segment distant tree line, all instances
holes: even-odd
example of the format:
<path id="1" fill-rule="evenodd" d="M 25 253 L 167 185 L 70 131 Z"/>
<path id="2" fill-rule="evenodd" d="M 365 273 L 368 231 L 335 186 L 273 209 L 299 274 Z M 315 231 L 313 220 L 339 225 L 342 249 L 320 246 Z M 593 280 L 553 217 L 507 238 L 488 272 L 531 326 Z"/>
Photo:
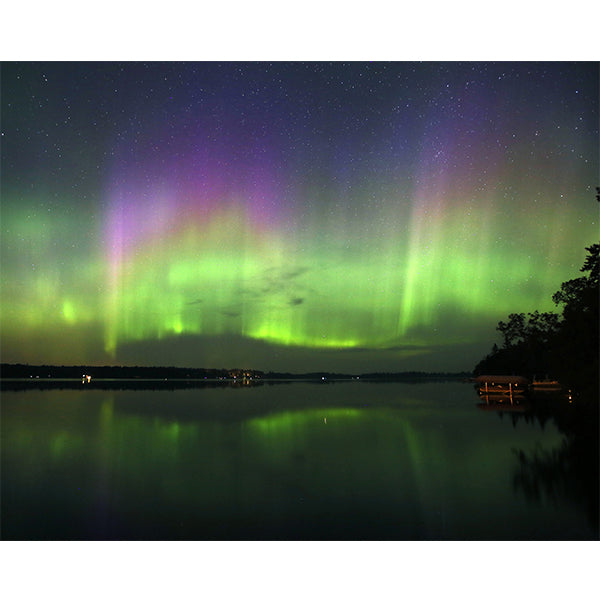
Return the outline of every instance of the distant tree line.
<path id="1" fill-rule="evenodd" d="M 434 372 L 412 371 L 404 372 L 379 372 L 360 374 L 360 380 L 389 381 L 410 381 L 433 380 L 465 379 L 472 377 L 472 373 L 468 372 Z"/>
<path id="2" fill-rule="evenodd" d="M 474 367 L 474 374 L 514 374 L 542 378 L 547 375 L 574 389 L 586 390 L 598 396 L 599 362 L 599 297 L 600 243 L 586 247 L 587 255 L 580 271 L 585 275 L 565 282 L 552 297 L 553 302 L 562 309 L 560 313 L 549 312 L 517 313 L 510 314 L 507 321 L 500 321 L 496 329 L 501 333 L 503 340 L 502 347 L 494 346 L 491 352 Z"/>
<path id="3" fill-rule="evenodd" d="M 357 375 L 324 371 L 301 373 L 263 371 L 243 369 L 225 369 L 166 367 L 123 366 L 96 366 L 80 365 L 64 366 L 17 364 L 1 363 L 0 368 L 0 379 L 70 379 L 79 380 L 85 375 L 89 375 L 92 379 L 143 380 L 172 379 L 181 380 L 210 380 L 231 379 L 244 377 L 269 380 L 350 380 L 355 379 L 381 381 L 435 379 L 453 379 L 470 377 L 472 373 L 431 373 L 418 371 L 400 372 L 376 372 Z"/>

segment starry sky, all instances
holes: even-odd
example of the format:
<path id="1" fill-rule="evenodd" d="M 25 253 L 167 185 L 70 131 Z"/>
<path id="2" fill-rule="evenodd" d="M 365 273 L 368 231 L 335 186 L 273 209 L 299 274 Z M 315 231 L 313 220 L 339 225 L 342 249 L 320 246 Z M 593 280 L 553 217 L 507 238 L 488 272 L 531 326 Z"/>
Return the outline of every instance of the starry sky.
<path id="1" fill-rule="evenodd" d="M 1 64 L 1 361 L 36 364 L 163 365 L 291 371 L 468 371 L 500 340 L 494 326 L 509 313 L 554 309 L 551 297 L 563 281 L 579 276 L 587 246 L 598 240 L 598 62 L 332 62 L 179 62 L 67 62 Z"/>

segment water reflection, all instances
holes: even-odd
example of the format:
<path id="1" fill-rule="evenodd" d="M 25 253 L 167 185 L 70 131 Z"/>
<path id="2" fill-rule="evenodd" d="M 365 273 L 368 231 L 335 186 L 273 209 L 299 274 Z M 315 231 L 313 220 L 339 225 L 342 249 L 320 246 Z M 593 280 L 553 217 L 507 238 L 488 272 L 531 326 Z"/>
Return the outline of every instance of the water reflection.
<path id="1" fill-rule="evenodd" d="M 501 419 L 506 414 L 515 428 L 520 422 L 532 426 L 539 425 L 542 429 L 552 422 L 563 435 L 560 445 L 550 448 L 544 448 L 539 445 L 528 449 L 520 447 L 511 448 L 516 461 L 513 469 L 512 484 L 515 492 L 524 496 L 530 503 L 539 506 L 549 503 L 556 505 L 566 502 L 578 509 L 582 509 L 586 514 L 595 538 L 599 535 L 599 516 L 600 510 L 599 485 L 600 461 L 598 405 L 594 398 L 580 397 L 573 399 L 572 394 L 535 394 L 523 397 L 500 397 L 496 395 L 481 395 L 482 402 L 477 405 L 479 409 L 489 412 L 496 412 Z"/>
<path id="2" fill-rule="evenodd" d="M 539 474 L 553 466 L 564 468 L 569 439 L 550 418 L 542 422 L 528 410 L 509 415 L 517 419 L 509 428 L 504 417 L 473 409 L 472 389 L 462 384 L 347 384 L 328 386 L 297 384 L 240 389 L 222 388 L 169 391 L 59 390 L 4 394 L 2 398 L 2 536 L 9 539 L 547 539 L 598 537 L 580 510 L 582 503 L 560 495 L 565 484 L 542 493 L 542 509 L 530 489 L 545 489 Z M 554 494 L 554 504 L 543 499 Z"/>
<path id="3" fill-rule="evenodd" d="M 93 379 L 88 375 L 84 375 L 82 380 L 50 378 L 46 379 L 5 379 L 0 381 L 2 391 L 62 390 L 77 390 L 81 391 L 108 390 L 169 390 L 227 388 L 238 388 L 259 387 L 265 385 L 272 385 L 289 384 L 293 381 L 283 380 L 269 380 L 240 378 L 236 379 L 204 379 L 200 380 L 192 379 Z"/>
<path id="4" fill-rule="evenodd" d="M 551 449 L 537 448 L 527 452 L 522 449 L 515 450 L 519 466 L 515 469 L 513 484 L 516 490 L 522 493 L 530 500 L 539 504 L 548 501 L 556 502 L 566 499 L 572 506 L 580 507 L 584 510 L 598 539 L 600 505 L 599 488 L 600 458 L 598 408 L 597 404 L 583 400 L 569 402 L 562 399 L 537 400 L 531 413 L 543 426 L 550 418 L 565 435 L 560 446 Z"/>

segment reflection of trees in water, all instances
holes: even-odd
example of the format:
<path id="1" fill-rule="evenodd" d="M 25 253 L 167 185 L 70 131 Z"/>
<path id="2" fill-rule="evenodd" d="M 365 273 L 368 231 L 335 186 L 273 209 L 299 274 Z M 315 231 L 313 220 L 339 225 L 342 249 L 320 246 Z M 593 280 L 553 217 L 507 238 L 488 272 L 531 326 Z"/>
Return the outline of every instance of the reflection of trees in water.
<path id="1" fill-rule="evenodd" d="M 540 446 L 529 452 L 519 449 L 514 450 L 518 463 L 513 476 L 514 489 L 523 493 L 530 501 L 537 502 L 547 499 L 555 502 L 562 498 L 584 508 L 597 536 L 599 529 L 599 468 L 600 464 L 598 428 L 598 406 L 593 403 L 581 402 L 578 406 L 563 401 L 536 403 L 534 415 L 540 423 L 544 423 L 551 417 L 565 437 L 560 447 L 550 450 L 543 450 Z"/>
<path id="2" fill-rule="evenodd" d="M 575 475 L 570 455 L 569 443 L 565 439 L 559 449 L 545 450 L 538 447 L 528 454 L 522 450 L 512 449 L 519 461 L 519 469 L 513 474 L 513 485 L 515 489 L 523 492 L 527 498 L 540 502 L 544 497 L 555 502 L 559 497 L 568 498 L 580 502 L 585 493 L 580 479 Z"/>

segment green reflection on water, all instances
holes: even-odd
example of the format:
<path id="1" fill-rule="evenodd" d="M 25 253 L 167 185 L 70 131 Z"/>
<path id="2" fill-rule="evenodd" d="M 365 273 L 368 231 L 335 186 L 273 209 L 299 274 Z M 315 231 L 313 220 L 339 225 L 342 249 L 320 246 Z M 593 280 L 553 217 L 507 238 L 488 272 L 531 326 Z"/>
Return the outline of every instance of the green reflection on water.
<path id="1" fill-rule="evenodd" d="M 477 410 L 471 396 L 425 396 L 422 388 L 414 391 L 403 386 L 377 387 L 378 406 L 373 401 L 375 388 L 311 388 L 299 385 L 282 395 L 280 389 L 226 394 L 214 390 L 203 395 L 195 393 L 44 392 L 36 396 L 12 395 L 2 404 L 3 529 L 5 537 L 62 538 L 193 538 L 296 538 L 444 539 L 552 537 L 562 526 L 585 538 L 584 518 L 559 500 L 528 503 L 514 489 L 515 449 L 560 448 L 564 437 L 548 422 L 543 429 L 525 421 L 514 423 Z M 311 399 L 302 410 L 303 397 Z"/>
<path id="2" fill-rule="evenodd" d="M 329 424 L 334 425 L 338 419 L 357 418 L 363 416 L 364 412 L 358 409 L 332 408 L 325 409 L 316 409 L 301 411 L 289 411 L 259 418 L 252 419 L 248 421 L 249 426 L 257 429 L 266 435 L 286 435 L 290 433 L 290 430 L 322 423 L 327 425 L 329 417 Z"/>

